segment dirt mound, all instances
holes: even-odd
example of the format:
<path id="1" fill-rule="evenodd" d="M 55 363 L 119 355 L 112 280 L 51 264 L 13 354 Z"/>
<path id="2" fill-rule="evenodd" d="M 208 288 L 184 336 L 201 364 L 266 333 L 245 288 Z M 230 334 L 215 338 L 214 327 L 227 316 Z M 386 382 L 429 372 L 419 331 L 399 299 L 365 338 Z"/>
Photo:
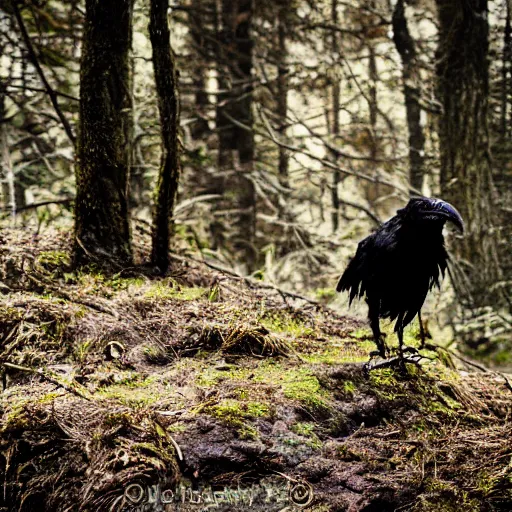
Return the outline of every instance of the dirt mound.
<path id="1" fill-rule="evenodd" d="M 512 396 L 500 376 L 492 373 L 470 373 L 446 366 L 429 350 L 423 367 L 409 366 L 407 376 L 388 368 L 365 373 L 363 366 L 373 345 L 363 324 L 318 305 L 179 257 L 170 276 L 156 279 L 139 267 L 112 275 L 91 268 L 89 272 L 70 272 L 65 235 L 45 240 L 7 233 L 4 238 L 17 236 L 16 250 L 5 244 L 0 255 L 0 271 L 4 294 L 0 306 L 0 354 L 5 386 L 1 401 L 0 470 L 4 485 L 0 503 L 3 511 L 140 510 L 249 510 L 375 511 L 512 510 Z M 408 343 L 415 344 L 414 333 L 408 333 Z"/>

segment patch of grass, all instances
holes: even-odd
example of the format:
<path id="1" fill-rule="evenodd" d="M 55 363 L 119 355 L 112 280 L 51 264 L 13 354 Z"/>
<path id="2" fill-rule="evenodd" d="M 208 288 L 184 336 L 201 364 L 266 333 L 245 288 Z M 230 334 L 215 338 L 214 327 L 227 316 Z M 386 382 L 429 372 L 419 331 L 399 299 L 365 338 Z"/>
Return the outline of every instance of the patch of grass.
<path id="1" fill-rule="evenodd" d="M 333 288 L 318 288 L 315 292 L 316 299 L 321 302 L 326 303 L 332 300 L 336 295 L 335 289 Z"/>
<path id="2" fill-rule="evenodd" d="M 324 347 L 314 347 L 315 349 L 301 354 L 302 359 L 307 362 L 313 364 L 324 364 L 331 365 L 347 363 L 366 362 L 368 359 L 368 353 L 375 348 L 373 343 L 368 341 L 363 341 L 355 343 L 351 340 L 346 340 L 346 343 L 332 343 Z"/>
<path id="3" fill-rule="evenodd" d="M 134 371 L 120 371 L 113 375 L 113 384 L 99 387 L 95 393 L 96 396 L 102 399 L 113 399 L 125 405 L 135 408 L 145 408 L 165 398 L 164 393 L 157 385 L 158 377 L 141 378 L 140 374 Z"/>
<path id="4" fill-rule="evenodd" d="M 271 314 L 267 313 L 259 319 L 260 324 L 270 331 L 278 333 L 287 334 L 294 337 L 306 337 L 315 335 L 315 330 L 300 320 L 287 315 L 273 313 Z"/>
<path id="5" fill-rule="evenodd" d="M 361 339 L 373 339 L 373 335 L 370 329 L 368 328 L 360 328 L 350 333 L 350 336 L 354 338 Z"/>
<path id="6" fill-rule="evenodd" d="M 201 343 L 205 348 L 214 349 L 221 349 L 223 352 L 231 354 L 246 354 L 258 357 L 265 356 L 270 356 L 287 355 L 290 351 L 289 343 L 282 337 L 271 334 L 266 328 L 243 323 L 239 324 L 232 322 L 229 326 L 219 325 L 213 325 L 205 326 L 201 333 Z"/>
<path id="7" fill-rule="evenodd" d="M 84 342 L 76 343 L 73 349 L 73 357 L 75 361 L 79 364 L 83 364 L 86 360 L 92 349 L 93 341 L 87 338 Z"/>
<path id="8" fill-rule="evenodd" d="M 86 269 L 77 271 L 76 273 L 66 273 L 64 276 L 68 284 L 74 284 L 78 285 L 83 293 L 101 295 L 110 298 L 114 296 L 116 292 L 127 290 L 132 288 L 136 289 L 144 286 L 147 281 L 144 277 L 135 277 L 125 278 L 117 274 L 110 276 L 105 275 L 102 271 L 93 266 L 91 266 Z"/>
<path id="9" fill-rule="evenodd" d="M 139 288 L 143 286 L 147 282 L 145 278 L 140 277 L 130 278 L 121 278 L 118 273 L 113 276 L 104 283 L 115 290 L 126 290 L 130 288 Z"/>
<path id="10" fill-rule="evenodd" d="M 143 347 L 143 353 L 146 360 L 150 363 L 158 365 L 163 365 L 168 363 L 172 360 L 172 356 L 166 351 L 165 347 L 160 344 L 154 343 L 150 343 Z"/>
<path id="11" fill-rule="evenodd" d="M 95 396 L 102 399 L 112 399 L 130 407 L 137 408 L 145 408 L 158 402 L 162 397 L 161 393 L 152 388 L 140 388 L 136 386 L 129 386 L 117 384 L 100 388 L 96 391 Z"/>
<path id="12" fill-rule="evenodd" d="M 219 382 L 228 380 L 235 381 L 239 381 L 248 380 L 251 375 L 251 369 L 235 366 L 234 366 L 228 370 L 220 370 L 213 367 L 207 366 L 199 373 L 196 379 L 197 384 L 202 387 L 211 387 L 217 385 Z"/>
<path id="13" fill-rule="evenodd" d="M 154 284 L 145 292 L 144 296 L 147 298 L 161 300 L 175 299 L 182 300 L 196 300 L 208 296 L 209 290 L 205 288 L 197 287 L 186 287 L 180 286 L 171 280 L 163 280 L 165 281 L 160 281 Z"/>

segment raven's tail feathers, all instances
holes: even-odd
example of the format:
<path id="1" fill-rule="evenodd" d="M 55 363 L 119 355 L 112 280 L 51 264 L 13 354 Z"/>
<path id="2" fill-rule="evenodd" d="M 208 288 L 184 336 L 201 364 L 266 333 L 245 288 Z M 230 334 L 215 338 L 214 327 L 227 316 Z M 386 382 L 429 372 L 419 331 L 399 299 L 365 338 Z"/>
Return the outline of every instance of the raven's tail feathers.
<path id="1" fill-rule="evenodd" d="M 358 296 L 362 296 L 364 292 L 363 288 L 360 289 L 361 284 L 361 279 L 359 274 L 357 265 L 354 259 L 350 261 L 350 262 L 346 269 L 340 278 L 337 285 L 336 290 L 338 292 L 346 291 L 350 291 L 349 300 L 349 305 Z"/>

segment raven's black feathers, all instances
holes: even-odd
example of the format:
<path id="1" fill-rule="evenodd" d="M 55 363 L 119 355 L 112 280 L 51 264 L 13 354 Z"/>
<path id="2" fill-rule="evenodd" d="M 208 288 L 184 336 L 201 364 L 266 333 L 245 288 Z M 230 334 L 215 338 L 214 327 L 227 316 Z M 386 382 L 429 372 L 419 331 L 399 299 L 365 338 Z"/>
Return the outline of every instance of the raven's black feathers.
<path id="1" fill-rule="evenodd" d="M 447 267 L 448 255 L 444 246 L 443 227 L 447 219 L 463 230 L 462 218 L 451 205 L 440 200 L 424 198 L 412 198 L 406 207 L 397 211 L 397 215 L 385 223 L 373 233 L 359 243 L 356 254 L 352 259 L 338 282 L 337 291 L 349 291 L 350 303 L 356 298 L 366 297 L 369 307 L 369 315 L 375 337 L 381 337 L 378 321 L 379 317 L 397 320 L 394 330 L 400 332 L 420 312 L 427 294 L 434 285 L 438 287 Z M 383 353 L 383 345 L 376 339 L 377 344 Z"/>

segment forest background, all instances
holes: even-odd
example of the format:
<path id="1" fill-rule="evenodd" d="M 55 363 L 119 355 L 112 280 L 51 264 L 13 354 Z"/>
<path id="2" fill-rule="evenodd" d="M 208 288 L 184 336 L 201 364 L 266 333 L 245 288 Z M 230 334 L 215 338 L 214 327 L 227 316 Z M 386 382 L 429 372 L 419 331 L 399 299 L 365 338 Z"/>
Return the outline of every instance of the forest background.
<path id="1" fill-rule="evenodd" d="M 439 340 L 444 328 L 471 353 L 510 366 L 512 319 L 512 255 L 509 247 L 512 233 L 512 37 L 510 0 L 362 0 L 347 2 L 339 0 L 184 0 L 168 6 L 166 1 L 121 0 L 113 1 L 1 0 L 0 7 L 0 153 L 3 226 L 23 228 L 37 235 L 54 230 L 73 232 L 74 264 L 126 268 L 142 262 L 144 254 L 161 273 L 170 268 L 168 249 L 291 290 L 345 311 L 347 303 L 333 293 L 336 280 L 361 239 L 416 194 L 441 197 L 458 208 L 467 224 L 465 236 L 447 235 L 453 266 L 440 294 L 434 294 L 427 306 L 428 326 Z"/>

